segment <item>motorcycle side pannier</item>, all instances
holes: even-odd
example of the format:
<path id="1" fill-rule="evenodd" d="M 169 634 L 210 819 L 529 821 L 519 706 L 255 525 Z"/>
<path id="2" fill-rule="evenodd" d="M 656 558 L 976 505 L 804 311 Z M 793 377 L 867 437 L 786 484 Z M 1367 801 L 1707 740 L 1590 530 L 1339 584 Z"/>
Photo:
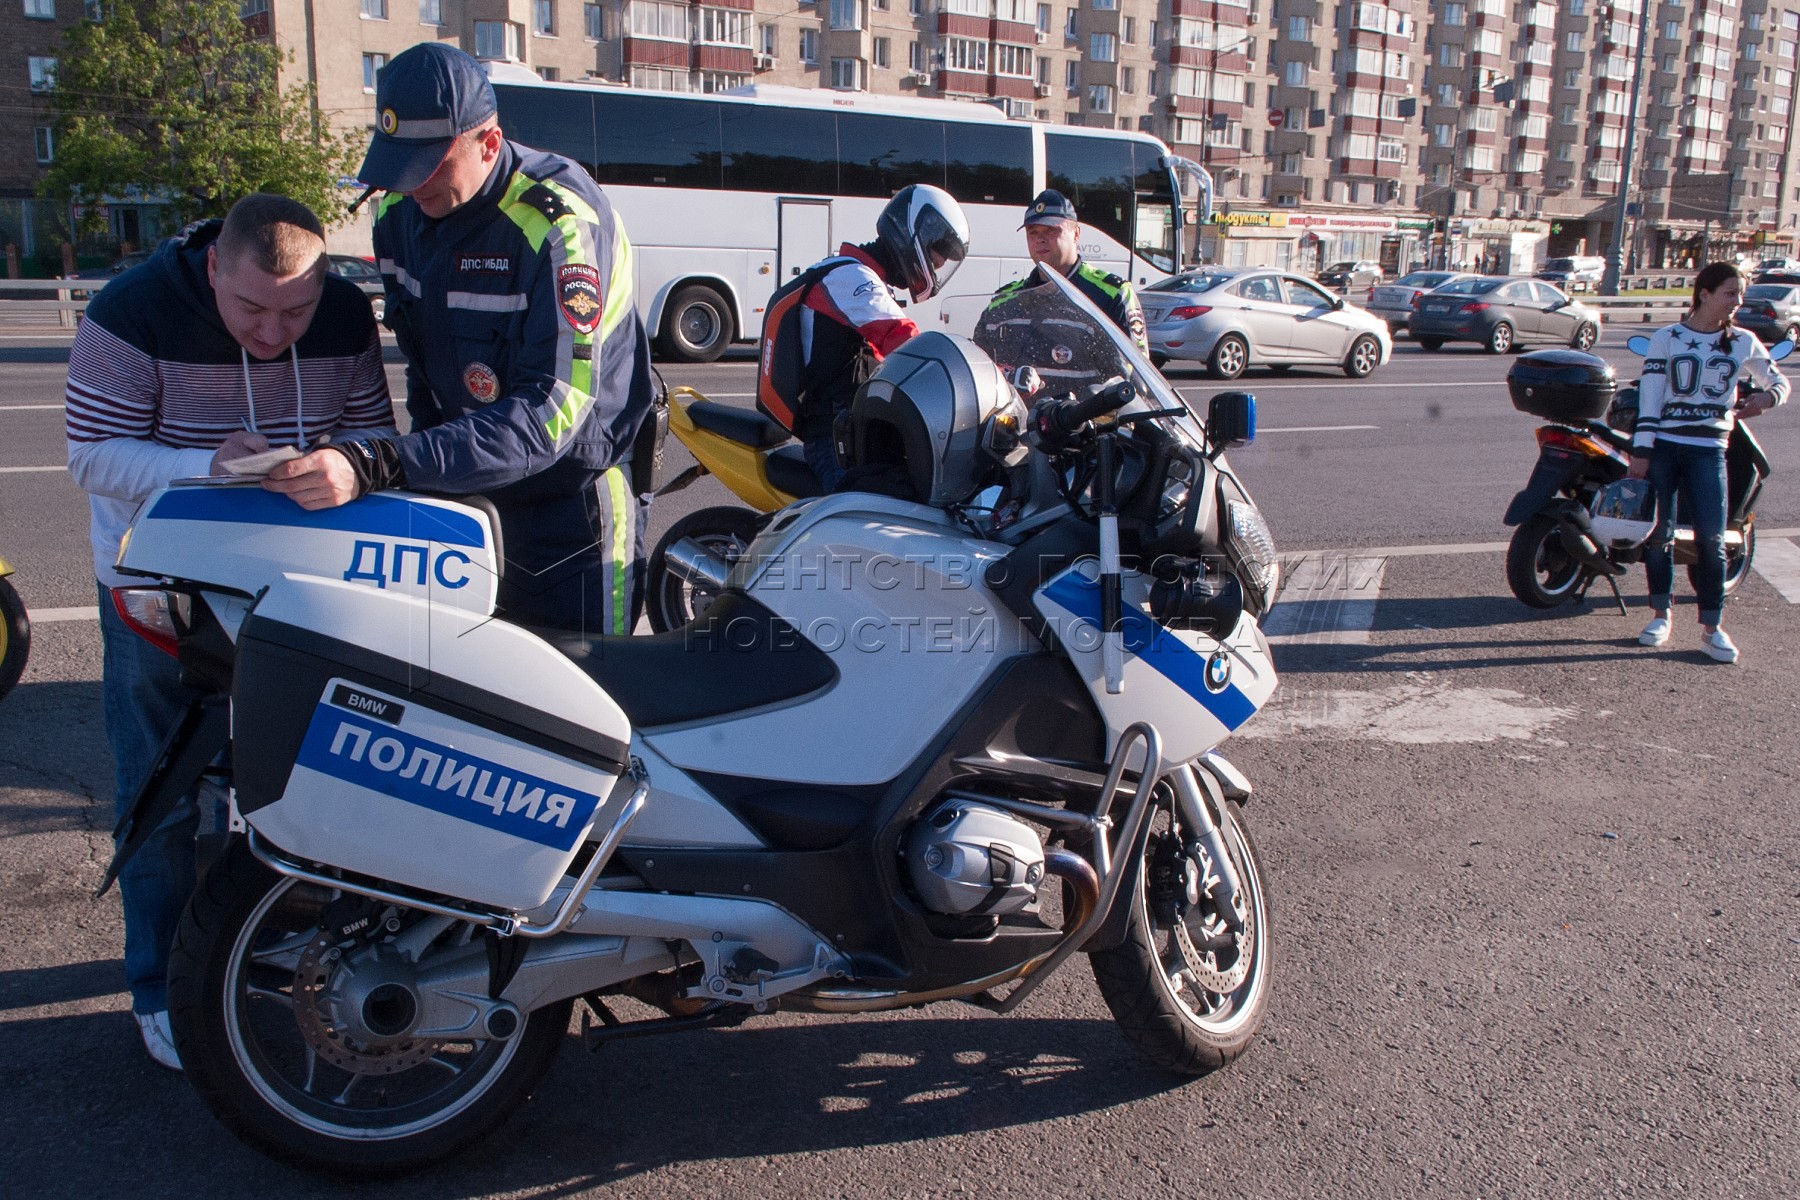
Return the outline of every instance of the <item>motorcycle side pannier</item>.
<path id="1" fill-rule="evenodd" d="M 1598 420 L 1606 415 L 1616 393 L 1616 381 L 1613 368 L 1600 356 L 1580 351 L 1560 349 L 1533 352 L 1520 356 L 1508 371 L 1507 382 L 1514 407 L 1524 413 L 1555 422 L 1578 422 Z"/>

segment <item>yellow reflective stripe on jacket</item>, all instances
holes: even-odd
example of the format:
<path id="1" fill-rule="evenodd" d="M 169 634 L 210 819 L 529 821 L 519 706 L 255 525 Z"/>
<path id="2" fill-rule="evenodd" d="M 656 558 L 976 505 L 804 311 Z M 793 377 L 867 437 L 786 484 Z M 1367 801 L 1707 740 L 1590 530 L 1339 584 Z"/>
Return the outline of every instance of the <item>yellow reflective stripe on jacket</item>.
<path id="1" fill-rule="evenodd" d="M 612 529 L 612 544 L 607 564 L 611 575 L 611 615 L 612 633 L 622 635 L 629 632 L 626 626 L 628 610 L 628 568 L 633 559 L 632 529 L 637 516 L 635 510 L 636 498 L 628 494 L 623 469 L 614 466 L 605 472 L 603 478 L 609 494 Z"/>

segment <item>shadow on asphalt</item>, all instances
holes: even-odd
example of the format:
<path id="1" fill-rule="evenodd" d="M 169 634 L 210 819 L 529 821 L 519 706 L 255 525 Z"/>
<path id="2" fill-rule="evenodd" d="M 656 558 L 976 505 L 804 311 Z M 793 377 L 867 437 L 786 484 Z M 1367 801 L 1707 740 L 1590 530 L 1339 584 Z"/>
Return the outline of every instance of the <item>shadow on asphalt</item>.
<path id="1" fill-rule="evenodd" d="M 110 959 L 34 969 L 0 971 L 0 1011 L 65 1003 L 120 993 L 125 976 L 122 959 Z"/>
<path id="2" fill-rule="evenodd" d="M 801 1025 L 671 1035 L 612 1044 L 590 1057 L 571 1036 L 532 1102 L 488 1139 L 445 1165 L 381 1185 L 383 1199 L 583 1194 L 680 1163 L 820 1153 L 1037 1124 L 1156 1096 L 1186 1081 L 1145 1066 L 1109 1020 L 873 1018 L 817 1019 Z M 14 1108 L 9 1149 L 0 1154 L 51 1187 L 40 1195 L 190 1196 L 194 1195 L 343 1196 L 344 1183 L 276 1165 L 240 1144 L 207 1112 L 182 1077 L 154 1067 L 138 1048 L 136 1031 L 122 1011 L 0 1023 L 0 1077 Z M 73 967 L 66 986 L 78 991 L 103 970 L 116 981 L 121 966 L 114 961 Z M 74 1153 L 73 1131 L 102 1129 L 107 1147 Z"/>
<path id="3" fill-rule="evenodd" d="M 67 364 L 69 357 L 69 345 L 56 346 L 22 346 L 16 347 L 0 346 L 0 364 Z"/>

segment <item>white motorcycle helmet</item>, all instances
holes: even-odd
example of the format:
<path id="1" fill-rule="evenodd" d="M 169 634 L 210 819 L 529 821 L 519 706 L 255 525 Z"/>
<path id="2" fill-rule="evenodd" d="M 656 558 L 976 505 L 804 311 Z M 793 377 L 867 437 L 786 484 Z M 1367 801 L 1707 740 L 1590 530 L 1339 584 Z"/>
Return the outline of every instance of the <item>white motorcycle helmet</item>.
<path id="1" fill-rule="evenodd" d="M 1596 496 L 1591 511 L 1591 521 L 1594 537 L 1605 549 L 1620 550 L 1636 548 L 1648 540 L 1657 523 L 1658 507 L 1654 490 L 1648 480 L 1620 479 L 1602 489 Z"/>
<path id="2" fill-rule="evenodd" d="M 914 302 L 920 302 L 940 293 L 969 251 L 970 227 L 960 205 L 947 191 L 931 185 L 917 184 L 902 188 L 886 206 L 877 220 L 877 236 L 893 259 Z"/>

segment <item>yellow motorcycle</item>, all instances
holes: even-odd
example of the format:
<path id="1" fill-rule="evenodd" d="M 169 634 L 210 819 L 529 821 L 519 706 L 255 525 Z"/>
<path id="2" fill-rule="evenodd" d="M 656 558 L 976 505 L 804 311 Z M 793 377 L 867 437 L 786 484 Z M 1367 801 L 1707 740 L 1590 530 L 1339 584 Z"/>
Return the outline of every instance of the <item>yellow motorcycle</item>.
<path id="1" fill-rule="evenodd" d="M 820 494 L 819 481 L 805 461 L 801 446 L 778 424 L 759 413 L 710 401 L 694 388 L 680 386 L 669 391 L 669 429 L 694 457 L 695 463 L 655 492 L 659 497 L 684 489 L 705 475 L 714 476 L 749 507 L 722 505 L 698 510 L 676 521 L 657 543 L 647 563 L 647 619 L 658 634 L 679 628 L 706 612 L 721 581 L 706 574 L 703 557 L 692 554 L 680 544 L 687 540 L 729 564 L 739 559 L 768 514 L 800 499 Z"/>
<path id="2" fill-rule="evenodd" d="M 28 655 L 30 640 L 30 623 L 25 605 L 7 578 L 13 574 L 13 569 L 4 558 L 0 558 L 0 697 L 4 697 L 19 680 L 23 673 Z"/>

